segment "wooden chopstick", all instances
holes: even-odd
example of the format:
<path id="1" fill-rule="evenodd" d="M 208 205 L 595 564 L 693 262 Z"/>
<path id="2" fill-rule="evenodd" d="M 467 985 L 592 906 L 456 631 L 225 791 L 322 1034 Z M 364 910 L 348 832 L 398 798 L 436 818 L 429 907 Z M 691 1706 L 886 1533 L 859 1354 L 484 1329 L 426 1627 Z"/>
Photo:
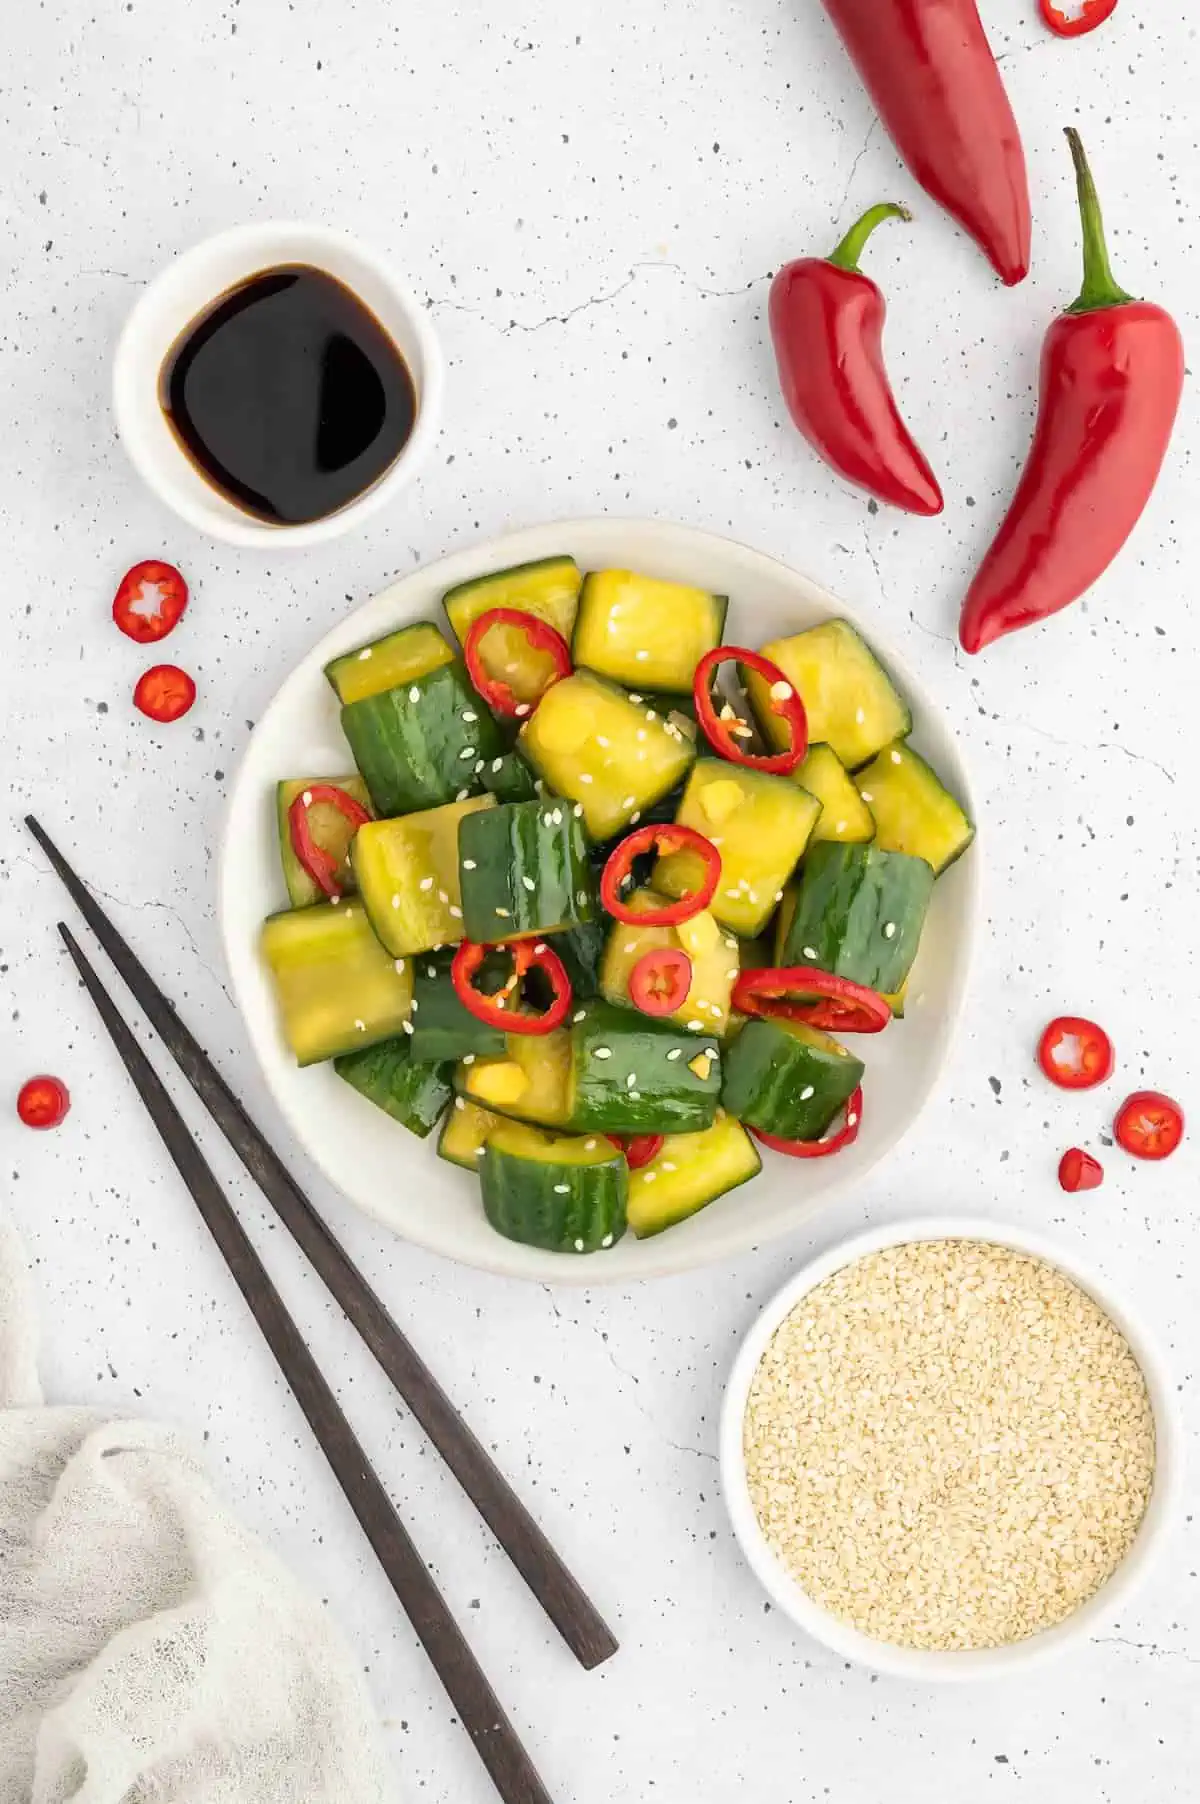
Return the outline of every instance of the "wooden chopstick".
<path id="1" fill-rule="evenodd" d="M 209 1113 L 392 1382 L 579 1662 L 590 1670 L 611 1656 L 619 1646 L 610 1629 L 381 1301 L 349 1257 L 114 924 L 33 816 L 26 816 L 26 824 L 126 984 Z"/>
<path id="2" fill-rule="evenodd" d="M 58 930 L 116 1048 L 171 1157 L 239 1287 L 454 1706 L 505 1804 L 552 1804 L 551 1798 L 301 1335 L 175 1105 L 67 926 L 60 922 Z"/>

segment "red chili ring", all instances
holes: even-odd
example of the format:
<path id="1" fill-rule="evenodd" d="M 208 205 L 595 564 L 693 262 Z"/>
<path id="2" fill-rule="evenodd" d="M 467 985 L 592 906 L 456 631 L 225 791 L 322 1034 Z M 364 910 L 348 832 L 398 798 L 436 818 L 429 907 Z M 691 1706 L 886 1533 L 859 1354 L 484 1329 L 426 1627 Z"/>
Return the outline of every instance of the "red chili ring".
<path id="1" fill-rule="evenodd" d="M 683 1006 L 691 989 L 693 970 L 691 958 L 681 949 L 667 947 L 648 951 L 634 965 L 629 978 L 629 996 L 640 1012 L 655 1018 L 670 1016 Z M 656 980 L 665 983 L 665 989 L 655 989 Z"/>
<path id="2" fill-rule="evenodd" d="M 754 1126 L 749 1127 L 752 1134 L 769 1149 L 792 1158 L 818 1158 L 833 1155 L 843 1150 L 857 1139 L 862 1118 L 863 1094 L 861 1086 L 852 1094 L 846 1107 L 844 1126 L 833 1136 L 812 1141 L 788 1140 L 768 1133 Z"/>
<path id="3" fill-rule="evenodd" d="M 1121 1147 L 1132 1156 L 1140 1159 L 1157 1161 L 1169 1156 L 1177 1149 L 1184 1135 L 1185 1119 L 1180 1106 L 1163 1093 L 1154 1091 L 1138 1091 L 1129 1096 L 1121 1106 L 1114 1121 L 1114 1135 Z"/>
<path id="4" fill-rule="evenodd" d="M 628 1167 L 632 1172 L 650 1163 L 657 1157 L 665 1142 L 665 1136 L 661 1134 L 645 1134 L 623 1138 L 615 1135 L 606 1136 L 624 1153 Z"/>
<path id="5" fill-rule="evenodd" d="M 340 897 L 344 892 L 337 880 L 338 862 L 313 840 L 307 811 L 314 805 L 321 802 L 336 807 L 355 829 L 369 821 L 372 816 L 359 802 L 335 785 L 318 783 L 310 785 L 295 797 L 288 810 L 289 837 L 296 858 L 306 872 L 328 897 Z"/>
<path id="6" fill-rule="evenodd" d="M 693 681 L 693 692 L 698 721 L 708 741 L 721 756 L 729 761 L 764 773 L 785 775 L 795 770 L 806 756 L 808 745 L 808 723 L 803 701 L 786 675 L 777 665 L 760 654 L 740 647 L 720 646 L 704 656 L 697 666 Z M 720 664 L 732 659 L 750 669 L 768 684 L 770 710 L 785 720 L 790 730 L 791 746 L 784 752 L 760 755 L 744 752 L 736 742 L 735 726 L 747 731 L 745 723 L 722 719 L 715 710 L 711 688 L 712 675 Z"/>
<path id="7" fill-rule="evenodd" d="M 547 653 L 555 664 L 555 673 L 537 698 L 538 702 L 549 687 L 571 674 L 572 664 L 570 649 L 565 639 L 549 624 L 527 611 L 503 607 L 490 610 L 478 617 L 470 627 L 464 645 L 464 654 L 470 680 L 480 696 L 494 712 L 512 718 L 523 718 L 533 712 L 536 702 L 519 701 L 510 685 L 489 675 L 482 665 L 481 641 L 493 627 L 505 625 L 517 628 L 522 632 L 533 649 Z"/>
<path id="8" fill-rule="evenodd" d="M 132 567 L 121 580 L 112 605 L 112 619 L 122 632 L 138 643 L 155 643 L 169 634 L 178 623 L 187 605 L 189 587 L 180 572 L 171 564 L 156 560 L 145 560 Z M 149 613 L 139 611 L 137 605 L 143 599 L 148 586 L 158 590 L 155 612 Z"/>
<path id="9" fill-rule="evenodd" d="M 1081 12 L 1073 17 L 1066 14 L 1055 4 L 1055 0 L 1040 0 L 1040 9 L 1043 18 L 1050 30 L 1061 37 L 1070 38 L 1085 35 L 1104 23 L 1115 11 L 1118 0 L 1084 0 Z"/>
<path id="10" fill-rule="evenodd" d="M 718 850 L 709 840 L 691 828 L 675 823 L 651 823 L 634 831 L 618 844 L 606 863 L 601 877 L 600 896 L 603 907 L 612 918 L 624 924 L 648 926 L 679 925 L 703 911 L 712 900 L 720 880 L 721 860 Z M 655 850 L 663 857 L 682 850 L 694 853 L 704 861 L 705 878 L 698 889 L 666 906 L 633 912 L 621 897 L 621 886 L 632 874 L 633 863 L 637 857 Z"/>
<path id="11" fill-rule="evenodd" d="M 1044 1030 L 1037 1047 L 1037 1060 L 1044 1074 L 1055 1084 L 1066 1089 L 1087 1089 L 1105 1082 L 1113 1073 L 1115 1058 L 1112 1042 L 1103 1028 L 1087 1018 L 1064 1015 L 1054 1018 Z M 1076 1041 L 1078 1049 L 1077 1063 L 1065 1063 L 1056 1058 L 1057 1050 L 1068 1040 Z"/>
<path id="12" fill-rule="evenodd" d="M 169 724 L 179 719 L 189 711 L 196 699 L 196 684 L 190 675 L 175 665 L 164 664 L 151 667 L 142 674 L 133 691 L 133 703 L 143 714 L 160 724 Z"/>
<path id="13" fill-rule="evenodd" d="M 451 967 L 452 985 L 460 1001 L 478 1020 L 507 1033 L 529 1035 L 547 1034 L 564 1023 L 570 1010 L 572 998 L 570 980 L 561 959 L 544 942 L 526 938 L 498 947 L 466 941 L 459 943 Z M 539 969 L 549 979 L 553 998 L 548 1009 L 540 1014 L 523 1013 L 508 1007 L 508 997 L 520 987 L 521 980 L 533 969 Z M 514 976 L 504 988 L 492 995 L 484 995 L 474 987 L 472 980 L 488 953 L 496 950 L 507 950 L 513 958 Z"/>
<path id="14" fill-rule="evenodd" d="M 29 1079 L 22 1085 L 17 1098 L 17 1113 L 23 1124 L 36 1130 L 47 1130 L 59 1126 L 69 1112 L 70 1098 L 68 1088 L 58 1078 L 43 1074 Z"/>
<path id="15" fill-rule="evenodd" d="M 847 1033 L 879 1033 L 892 1022 L 890 1004 L 879 993 L 845 978 L 808 967 L 752 969 L 740 972 L 732 993 L 732 1007 L 741 1013 L 799 1021 L 822 1030 Z M 822 999 L 810 1003 L 788 1001 L 789 995 L 806 993 Z"/>
<path id="16" fill-rule="evenodd" d="M 1073 1146 L 1063 1154 L 1058 1169 L 1058 1181 L 1063 1190 L 1070 1193 L 1097 1188 L 1103 1181 L 1103 1169 L 1098 1161 L 1082 1149 Z"/>

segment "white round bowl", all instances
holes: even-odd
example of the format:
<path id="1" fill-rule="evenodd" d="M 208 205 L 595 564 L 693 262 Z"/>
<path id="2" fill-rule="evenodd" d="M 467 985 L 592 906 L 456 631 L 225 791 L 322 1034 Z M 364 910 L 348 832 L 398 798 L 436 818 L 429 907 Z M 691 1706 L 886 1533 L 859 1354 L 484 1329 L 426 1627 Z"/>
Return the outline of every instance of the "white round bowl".
<path id="1" fill-rule="evenodd" d="M 258 950 L 262 920 L 287 903 L 279 867 L 273 791 L 277 779 L 344 773 L 350 762 L 334 697 L 321 668 L 332 657 L 410 621 L 439 617 L 440 598 L 448 588 L 489 571 L 558 553 L 572 553 L 582 568 L 629 567 L 730 595 L 727 640 L 754 645 L 852 611 L 797 572 L 754 551 L 704 532 L 662 522 L 601 519 L 537 527 L 479 546 L 416 571 L 347 617 L 287 677 L 252 734 L 231 791 L 220 858 L 218 910 L 234 993 L 269 1087 L 300 1145 L 333 1184 L 370 1215 L 409 1240 L 476 1267 L 545 1282 L 601 1283 L 676 1273 L 733 1255 L 798 1226 L 836 1195 L 852 1187 L 895 1146 L 924 1106 L 947 1057 L 964 994 L 979 908 L 979 845 L 938 880 L 912 981 L 907 1017 L 868 1044 L 864 1122 L 856 1143 L 835 1158 L 801 1164 L 765 1151 L 762 1175 L 657 1237 L 638 1242 L 630 1233 L 611 1250 L 581 1258 L 526 1247 L 498 1236 L 483 1217 L 476 1183 L 339 1081 L 328 1066 L 298 1070 L 279 1032 L 270 984 Z M 912 702 L 916 724 L 912 740 L 972 811 L 970 788 L 958 749 L 936 706 L 875 630 L 863 628 Z"/>
<path id="2" fill-rule="evenodd" d="M 271 549 L 300 548 L 336 538 L 357 526 L 388 503 L 412 480 L 436 435 L 441 412 L 443 375 L 440 351 L 426 313 L 405 283 L 381 258 L 345 234 L 314 224 L 275 222 L 234 227 L 208 239 L 174 259 L 144 290 L 128 317 L 117 346 L 113 376 L 113 400 L 119 435 L 135 468 L 157 497 L 197 530 L 233 545 Z M 225 292 L 263 270 L 291 263 L 318 267 L 347 285 L 372 312 L 400 350 L 412 377 L 418 403 L 413 431 L 397 458 L 367 490 L 333 514 L 302 524 L 277 524 L 252 517 L 215 489 L 186 454 L 168 423 L 159 399 L 160 371 L 171 348 L 187 326 Z"/>
<path id="3" fill-rule="evenodd" d="M 1182 1479 L 1182 1433 L 1168 1372 L 1152 1338 L 1109 1284 L 1066 1248 L 1023 1228 L 966 1217 L 920 1218 L 852 1236 L 803 1266 L 765 1307 L 739 1346 L 723 1401 L 719 1445 L 722 1485 L 733 1528 L 751 1568 L 777 1607 L 804 1631 L 842 1657 L 896 1677 L 940 1683 L 991 1679 L 1022 1673 L 1035 1664 L 1082 1644 L 1113 1617 L 1156 1559 L 1177 1511 Z M 966 1651 L 940 1651 L 906 1648 L 872 1638 L 814 1603 L 778 1560 L 761 1532 L 748 1487 L 743 1446 L 744 1418 L 753 1378 L 774 1333 L 805 1295 L 843 1268 L 878 1250 L 942 1238 L 976 1240 L 1012 1248 L 1046 1261 L 1087 1292 L 1123 1333 L 1145 1377 L 1156 1430 L 1155 1481 L 1146 1514 L 1125 1559 L 1101 1589 L 1062 1622 L 1027 1639 L 996 1648 Z"/>

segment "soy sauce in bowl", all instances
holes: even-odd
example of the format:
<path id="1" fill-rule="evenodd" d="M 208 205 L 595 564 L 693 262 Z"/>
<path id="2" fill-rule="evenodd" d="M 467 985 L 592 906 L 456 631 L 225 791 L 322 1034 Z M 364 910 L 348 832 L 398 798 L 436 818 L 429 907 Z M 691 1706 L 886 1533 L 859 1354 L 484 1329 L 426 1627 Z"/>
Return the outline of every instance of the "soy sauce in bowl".
<path id="1" fill-rule="evenodd" d="M 288 263 L 258 272 L 218 298 L 185 328 L 166 355 L 159 377 L 159 402 L 181 446 L 206 480 L 240 509 L 269 524 L 296 525 L 323 519 L 347 506 L 377 482 L 405 448 L 416 423 L 417 399 L 413 378 L 401 352 L 375 316 L 351 289 L 318 267 Z"/>

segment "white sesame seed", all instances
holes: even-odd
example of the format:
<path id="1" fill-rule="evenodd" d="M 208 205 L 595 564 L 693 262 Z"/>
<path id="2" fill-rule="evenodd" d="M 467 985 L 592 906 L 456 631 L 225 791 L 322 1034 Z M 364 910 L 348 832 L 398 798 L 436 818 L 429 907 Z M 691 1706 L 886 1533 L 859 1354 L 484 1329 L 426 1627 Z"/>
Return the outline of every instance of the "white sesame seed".
<path id="1" fill-rule="evenodd" d="M 492 761 L 491 769 L 493 773 L 499 773 L 503 767 L 503 758 L 497 757 Z"/>
<path id="2" fill-rule="evenodd" d="M 598 1046 L 593 1049 L 593 1056 L 598 1059 L 605 1060 L 612 1056 L 610 1048 L 603 1046 Z"/>
<path id="3" fill-rule="evenodd" d="M 481 1145 L 474 1150 L 473 1156 L 477 1159 L 483 1158 L 487 1150 L 486 1145 Z"/>
<path id="4" fill-rule="evenodd" d="M 418 1000 L 414 997 L 411 1003 L 411 1011 L 414 1013 L 418 1011 L 420 1006 Z"/>
<path id="5" fill-rule="evenodd" d="M 682 1057 L 682 1048 L 675 1047 L 667 1051 L 666 1057 L 668 1061 L 675 1061 Z"/>
<path id="6" fill-rule="evenodd" d="M 585 1142 L 585 1150 L 590 1151 L 597 1149 L 598 1141 L 594 1138 L 588 1138 Z"/>
<path id="7" fill-rule="evenodd" d="M 751 904 L 757 905 L 759 898 L 757 893 L 753 889 L 748 889 L 747 892 L 748 899 Z"/>
<path id="8" fill-rule="evenodd" d="M 638 1090 L 635 1089 L 628 1092 L 629 1100 L 636 1101 L 640 1101 L 642 1098 L 642 1093 Z"/>
<path id="9" fill-rule="evenodd" d="M 480 759 L 475 764 L 473 774 L 478 775 L 485 769 L 485 760 Z"/>
<path id="10" fill-rule="evenodd" d="M 581 803 L 576 803 L 573 809 L 573 813 L 576 818 L 582 818 L 584 813 L 583 807 Z"/>
<path id="11" fill-rule="evenodd" d="M 523 702 L 516 705 L 514 712 L 517 717 L 523 717 L 529 715 L 531 711 L 531 705 Z"/>
<path id="12" fill-rule="evenodd" d="M 476 754 L 476 748 L 468 746 L 461 749 L 458 757 L 463 761 L 475 758 Z"/>
<path id="13" fill-rule="evenodd" d="M 782 702 L 790 700 L 793 696 L 794 692 L 791 684 L 785 681 L 772 683 L 769 692 L 771 700 Z"/>
<path id="14" fill-rule="evenodd" d="M 534 879 L 526 875 L 522 879 L 523 886 L 531 893 L 536 890 L 536 884 Z"/>
<path id="15" fill-rule="evenodd" d="M 883 931 L 885 938 L 890 939 L 894 937 L 897 930 L 896 922 L 887 922 L 884 926 Z"/>
<path id="16" fill-rule="evenodd" d="M 811 960 L 815 960 L 818 955 L 816 950 L 807 946 L 802 949 L 802 953 L 804 957 Z"/>
<path id="17" fill-rule="evenodd" d="M 415 704 L 419 702 L 421 693 L 419 688 L 415 685 L 410 689 L 409 696 L 410 703 Z"/>
<path id="18" fill-rule="evenodd" d="M 306 810 L 311 807 L 313 799 L 311 790 L 305 790 L 302 795 L 302 804 Z"/>
<path id="19" fill-rule="evenodd" d="M 784 893 L 782 889 L 776 891 L 775 898 L 776 903 L 782 902 Z"/>
<path id="20" fill-rule="evenodd" d="M 649 652 L 644 649 L 639 649 L 635 651 L 635 661 L 647 661 L 649 657 Z"/>
<path id="21" fill-rule="evenodd" d="M 412 1035 L 415 1030 L 411 1021 L 406 1019 L 402 1024 L 404 1032 L 409 1035 Z"/>
<path id="22" fill-rule="evenodd" d="M 475 724 L 478 720 L 478 716 L 475 712 L 468 710 L 464 710 L 461 714 L 461 719 L 468 724 Z"/>
<path id="23" fill-rule="evenodd" d="M 847 1127 L 855 1127 L 858 1123 L 858 1117 L 857 1113 L 851 1112 L 846 1116 L 846 1123 Z"/>
<path id="24" fill-rule="evenodd" d="M 811 1085 L 807 1085 L 800 1091 L 799 1100 L 804 1101 L 811 1100 L 815 1093 L 815 1088 Z"/>
<path id="25" fill-rule="evenodd" d="M 740 967 L 736 966 L 727 970 L 726 977 L 731 982 L 736 980 L 740 974 Z"/>
<path id="26" fill-rule="evenodd" d="M 557 808 L 552 811 L 550 818 L 554 825 L 561 825 L 564 817 L 561 808 Z"/>
<path id="27" fill-rule="evenodd" d="M 605 1234 L 601 1242 L 602 1249 L 608 1249 L 613 1245 L 614 1237 L 611 1232 Z"/>
<path id="28" fill-rule="evenodd" d="M 398 893 L 394 893 L 391 900 L 391 904 L 392 908 L 398 910 L 401 905 L 401 897 Z"/>
<path id="29" fill-rule="evenodd" d="M 838 835 L 842 834 L 847 830 L 848 824 L 846 821 L 839 821 L 836 825 L 835 830 Z"/>
<path id="30" fill-rule="evenodd" d="M 637 942 L 627 942 L 623 949 L 624 953 L 627 954 L 634 952 L 637 948 Z"/>
<path id="31" fill-rule="evenodd" d="M 472 1065 L 475 1061 L 476 1055 L 472 1053 L 467 1053 L 463 1058 L 462 1062 L 466 1066 Z"/>
<path id="32" fill-rule="evenodd" d="M 504 918 L 511 918 L 510 911 L 502 907 L 497 906 L 494 911 L 497 917 Z"/>
<path id="33" fill-rule="evenodd" d="M 641 1176 L 642 1182 L 646 1184 L 655 1181 L 657 1174 L 648 1167 L 641 1171 Z"/>
<path id="34" fill-rule="evenodd" d="M 565 1195 L 569 1194 L 570 1186 L 566 1184 L 557 1184 L 553 1187 L 555 1194 Z"/>
<path id="35" fill-rule="evenodd" d="M 630 817 L 630 824 L 635 825 L 641 820 L 641 810 L 635 810 Z"/>
<path id="36" fill-rule="evenodd" d="M 589 899 L 587 892 L 581 889 L 576 894 L 577 902 L 580 907 L 585 907 Z"/>
<path id="37" fill-rule="evenodd" d="M 573 1015 L 573 1022 L 577 1024 L 583 1022 L 587 1017 L 587 1010 L 580 1010 Z"/>
<path id="38" fill-rule="evenodd" d="M 358 654 L 359 661 L 365 661 L 370 659 L 372 655 L 372 647 L 368 647 L 362 649 Z"/>
<path id="39" fill-rule="evenodd" d="M 631 809 L 636 801 L 635 797 L 631 795 L 624 798 L 621 805 L 623 809 L 627 808 Z"/>
<path id="40" fill-rule="evenodd" d="M 455 801 L 459 803 L 468 799 L 470 792 L 468 788 L 464 788 L 456 792 Z"/>
<path id="41" fill-rule="evenodd" d="M 432 965 L 427 965 L 427 974 L 430 979 L 435 979 L 438 975 L 436 966 Z"/>
<path id="42" fill-rule="evenodd" d="M 689 1020 L 686 1024 L 688 1031 L 698 1032 L 703 1031 L 704 1023 L 699 1020 Z"/>
<path id="43" fill-rule="evenodd" d="M 737 887 L 725 890 L 725 896 L 729 899 L 735 900 L 740 899 L 740 891 Z"/>
<path id="44" fill-rule="evenodd" d="M 427 876 L 419 881 L 419 889 L 424 892 L 432 889 L 434 885 L 434 880 L 432 876 Z"/>
<path id="45" fill-rule="evenodd" d="M 450 903 L 448 911 L 452 919 L 462 920 L 463 912 L 462 908 Z"/>
<path id="46" fill-rule="evenodd" d="M 872 793 L 860 790 L 860 795 L 863 801 L 869 804 L 875 799 Z"/>
<path id="47" fill-rule="evenodd" d="M 627 1075 L 626 1082 L 626 1087 L 631 1090 L 636 1088 L 637 1079 L 636 1074 L 631 1072 Z"/>
<path id="48" fill-rule="evenodd" d="M 635 705 L 640 705 L 644 699 L 642 695 L 630 692 L 629 701 Z"/>
<path id="49" fill-rule="evenodd" d="M 597 734 L 595 738 L 596 743 L 602 748 L 607 749 L 611 746 L 609 738 L 603 735 Z"/>
<path id="50" fill-rule="evenodd" d="M 676 1162 L 665 1160 L 662 1161 L 660 1169 L 666 1173 L 674 1173 L 677 1169 Z"/>
<path id="51" fill-rule="evenodd" d="M 534 951 L 535 955 L 540 956 L 544 955 L 548 949 L 545 943 L 540 942 L 534 945 Z"/>
<path id="52" fill-rule="evenodd" d="M 649 709 L 646 712 L 645 717 L 649 722 L 657 721 L 659 717 L 655 710 Z M 673 736 L 677 736 L 672 728 L 667 730 L 672 731 Z"/>
<path id="53" fill-rule="evenodd" d="M 857 724 L 863 724 L 865 721 L 865 712 L 860 706 L 856 711 L 855 719 Z"/>
<path id="54" fill-rule="evenodd" d="M 899 765 L 902 761 L 902 755 L 899 750 L 893 749 L 890 754 L 890 761 L 894 764 Z"/>
<path id="55" fill-rule="evenodd" d="M 448 904 L 449 900 L 448 892 L 439 888 L 438 895 L 440 902 L 444 905 Z"/>
<path id="56" fill-rule="evenodd" d="M 581 784 L 590 785 L 594 780 L 591 774 L 584 772 L 579 774 L 579 780 Z"/>
<path id="57" fill-rule="evenodd" d="M 474 871 L 477 867 L 477 863 L 472 859 L 464 859 L 462 862 L 462 869 L 466 871 Z"/>
<path id="58" fill-rule="evenodd" d="M 339 906 L 342 900 L 342 896 L 339 894 L 331 897 L 330 900 L 333 907 Z"/>
<path id="59" fill-rule="evenodd" d="M 636 734 L 636 740 L 639 742 L 645 742 L 648 736 L 644 728 L 638 728 Z"/>
<path id="60" fill-rule="evenodd" d="M 394 969 L 399 975 L 404 973 L 406 966 L 406 962 L 404 958 L 398 958 L 394 960 Z M 430 967 L 430 976 L 436 976 L 436 970 Z"/>
<path id="61" fill-rule="evenodd" d="M 365 1021 L 356 1018 L 354 1022 L 355 1029 L 360 1032 L 365 1032 Z"/>

